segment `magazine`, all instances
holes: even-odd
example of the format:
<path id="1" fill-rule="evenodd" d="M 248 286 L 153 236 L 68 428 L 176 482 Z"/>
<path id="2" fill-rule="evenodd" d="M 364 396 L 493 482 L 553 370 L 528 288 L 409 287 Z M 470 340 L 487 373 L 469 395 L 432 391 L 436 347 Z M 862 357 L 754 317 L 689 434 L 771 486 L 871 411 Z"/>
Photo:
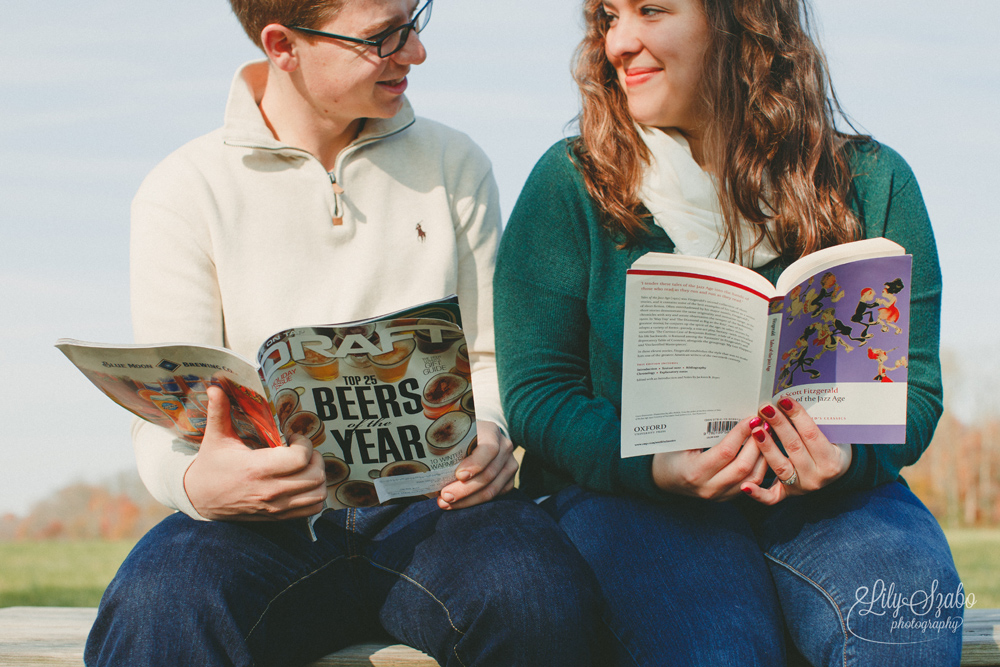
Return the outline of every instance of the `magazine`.
<path id="1" fill-rule="evenodd" d="M 433 496 L 454 477 L 459 462 L 476 447 L 476 425 L 469 359 L 456 296 L 390 314 L 349 323 L 291 328 L 274 334 L 259 347 L 256 364 L 224 348 L 189 344 L 109 345 L 62 339 L 55 345 L 105 394 L 132 413 L 193 443 L 201 443 L 207 420 L 207 386 L 220 386 L 230 399 L 233 428 L 248 446 L 256 448 L 284 446 L 294 432 L 308 438 L 323 457 L 326 470 L 329 508 L 368 507 L 395 499 Z"/>
<path id="2" fill-rule="evenodd" d="M 709 447 L 723 438 L 739 421 L 756 413 L 760 405 L 787 396 L 799 401 L 831 442 L 885 444 L 905 442 L 911 258 L 900 245 L 879 237 L 820 250 L 791 264 L 773 285 L 754 271 L 725 261 L 672 254 L 650 253 L 637 260 L 627 272 L 622 387 L 622 457 Z"/>

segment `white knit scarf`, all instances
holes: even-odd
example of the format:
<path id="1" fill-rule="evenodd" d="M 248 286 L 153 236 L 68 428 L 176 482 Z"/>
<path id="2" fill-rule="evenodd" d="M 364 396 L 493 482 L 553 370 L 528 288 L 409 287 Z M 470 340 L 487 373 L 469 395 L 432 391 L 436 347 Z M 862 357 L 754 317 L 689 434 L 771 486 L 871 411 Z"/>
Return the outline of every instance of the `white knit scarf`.
<path id="1" fill-rule="evenodd" d="M 678 131 L 671 129 L 665 130 L 637 125 L 641 137 L 651 153 L 650 164 L 645 168 L 639 196 L 657 223 L 671 238 L 679 254 L 716 258 L 729 261 L 730 249 L 724 235 L 725 227 L 715 179 L 700 167 L 693 158 L 686 138 Z M 755 238 L 755 229 L 750 225 L 742 221 L 740 227 L 742 254 L 737 260 L 745 267 L 760 267 L 779 256 L 767 239 L 751 251 L 747 250 Z"/>

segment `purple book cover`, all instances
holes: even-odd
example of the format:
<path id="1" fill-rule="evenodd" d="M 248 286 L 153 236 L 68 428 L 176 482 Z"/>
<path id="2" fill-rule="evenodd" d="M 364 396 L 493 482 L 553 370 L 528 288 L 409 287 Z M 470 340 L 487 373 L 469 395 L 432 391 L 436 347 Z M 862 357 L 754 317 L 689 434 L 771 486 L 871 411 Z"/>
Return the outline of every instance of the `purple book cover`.
<path id="1" fill-rule="evenodd" d="M 793 288 L 784 298 L 773 303 L 772 314 L 781 305 L 782 326 L 778 350 L 780 354 L 773 390 L 775 396 L 791 396 L 803 404 L 829 439 L 834 442 L 899 443 L 905 441 L 911 257 L 904 255 L 863 260 L 841 265 L 816 275 Z"/>

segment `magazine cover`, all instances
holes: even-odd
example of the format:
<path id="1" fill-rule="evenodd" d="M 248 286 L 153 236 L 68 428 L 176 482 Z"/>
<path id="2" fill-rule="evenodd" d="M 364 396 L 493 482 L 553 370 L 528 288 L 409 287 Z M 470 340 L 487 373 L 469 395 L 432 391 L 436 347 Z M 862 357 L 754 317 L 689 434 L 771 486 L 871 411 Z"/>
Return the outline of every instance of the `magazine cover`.
<path id="1" fill-rule="evenodd" d="M 434 495 L 453 479 L 458 463 L 476 447 L 476 422 L 469 356 L 456 300 L 451 298 L 378 318 L 339 325 L 302 327 L 285 330 L 264 341 L 256 365 L 227 349 L 194 345 L 143 345 L 113 346 L 63 339 L 56 345 L 106 396 L 143 419 L 166 428 L 190 442 L 201 443 L 207 419 L 207 386 L 221 387 L 230 399 L 233 428 L 247 445 L 254 448 L 283 446 L 296 433 L 310 440 L 325 462 L 329 507 L 366 507 L 396 500 Z"/>
<path id="2" fill-rule="evenodd" d="M 261 353 L 263 378 L 274 408 L 275 420 L 286 437 L 296 432 L 310 439 L 324 458 L 331 507 L 365 507 L 396 498 L 433 494 L 452 480 L 458 463 L 476 447 L 476 428 L 468 352 L 461 330 L 449 322 L 437 319 L 408 317 L 342 327 L 311 327 L 289 330 L 270 340 Z"/>

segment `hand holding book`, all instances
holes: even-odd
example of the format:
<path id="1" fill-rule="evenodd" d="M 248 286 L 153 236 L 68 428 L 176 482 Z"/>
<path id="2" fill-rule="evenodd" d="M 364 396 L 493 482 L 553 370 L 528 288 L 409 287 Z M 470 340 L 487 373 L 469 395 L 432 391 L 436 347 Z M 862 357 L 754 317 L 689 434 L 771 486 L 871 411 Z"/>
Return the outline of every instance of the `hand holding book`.
<path id="1" fill-rule="evenodd" d="M 668 492 L 715 501 L 726 501 L 739 494 L 742 488 L 751 485 L 757 486 L 763 481 L 767 468 L 767 463 L 751 437 L 750 418 L 738 423 L 720 442 L 704 450 L 690 449 L 681 451 L 661 452 L 653 455 L 652 470 L 654 483 L 660 488 Z"/>
<path id="2" fill-rule="evenodd" d="M 852 445 L 831 443 L 802 406 L 788 397 L 778 400 L 778 409 L 769 404 L 762 407 L 759 416 L 750 421 L 753 426 L 752 436 L 759 451 L 777 477 L 776 481 L 767 489 L 762 488 L 759 481 L 747 483 L 740 488 L 755 500 L 767 505 L 774 505 L 791 495 L 802 495 L 827 486 L 845 474 L 851 464 L 853 452 Z M 772 438 L 772 433 L 780 439 L 788 456 L 782 454 Z"/>
<path id="3" fill-rule="evenodd" d="M 189 500 L 202 517 L 213 520 L 275 520 L 308 517 L 322 511 L 327 495 L 323 459 L 307 438 L 298 434 L 291 436 L 287 447 L 255 449 L 248 446 L 237 435 L 231 421 L 229 399 L 221 388 L 212 386 L 207 389 L 209 399 L 205 432 L 199 452 L 185 474 L 184 484 Z"/>
<path id="4" fill-rule="evenodd" d="M 437 502 L 442 509 L 460 509 L 488 501 L 511 490 L 514 485 L 515 475 L 519 467 L 517 460 L 513 456 L 513 444 L 495 423 L 483 420 L 477 422 L 477 445 L 458 467 L 455 474 L 457 481 L 450 483 L 442 489 Z"/>

